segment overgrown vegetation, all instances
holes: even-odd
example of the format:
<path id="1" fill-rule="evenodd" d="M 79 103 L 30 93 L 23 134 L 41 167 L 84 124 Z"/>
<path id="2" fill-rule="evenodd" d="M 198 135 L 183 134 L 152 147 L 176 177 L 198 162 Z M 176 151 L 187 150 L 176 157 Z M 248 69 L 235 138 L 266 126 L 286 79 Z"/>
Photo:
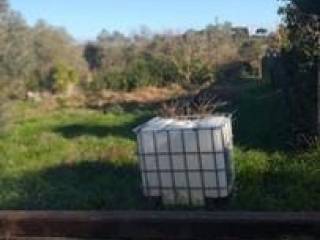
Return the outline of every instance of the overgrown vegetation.
<path id="1" fill-rule="evenodd" d="M 249 74 L 259 71 L 259 60 L 263 53 L 269 39 L 268 37 L 258 39 L 249 37 L 249 33 L 245 34 L 239 33 L 233 28 L 231 23 L 226 22 L 222 24 L 209 25 L 201 31 L 189 30 L 184 33 L 174 33 L 152 34 L 150 30 L 143 28 L 141 33 L 129 38 L 117 32 L 111 33 L 104 31 L 100 34 L 95 42 L 88 43 L 85 47 L 84 55 L 92 71 L 94 72 L 92 85 L 105 88 L 130 90 L 138 87 L 151 85 L 156 86 L 165 86 L 174 83 L 180 84 L 186 87 L 193 85 L 199 86 L 204 83 L 216 81 L 219 73 L 223 72 L 223 66 L 228 65 L 230 66 L 239 64 L 244 67 L 247 63 Z"/>
<path id="2" fill-rule="evenodd" d="M 85 60 L 83 59 L 81 47 L 77 45 L 70 35 L 60 28 L 53 27 L 41 20 L 33 27 L 28 26 L 20 14 L 11 9 L 6 0 L 0 0 L 0 29 L 1 33 L 0 42 L 0 71 L 1 75 L 0 82 L 1 94 L 6 97 L 23 99 L 28 91 L 44 91 L 53 92 L 65 90 L 71 82 L 77 83 L 86 82 L 88 75 L 88 68 Z"/>
<path id="3" fill-rule="evenodd" d="M 43 107 L 41 103 L 35 104 L 17 102 L 9 110 L 9 123 L 0 138 L 0 173 L 0 209 L 145 209 L 162 207 L 147 201 L 141 196 L 139 174 L 137 167 L 135 136 L 131 131 L 133 127 L 143 122 L 156 113 L 153 107 L 134 105 L 129 108 L 122 107 L 121 112 L 117 108 L 109 109 L 105 115 L 102 111 L 83 109 L 57 109 L 49 112 L 39 110 Z M 320 152 L 318 148 L 305 153 L 287 152 L 289 147 L 285 105 L 281 103 L 281 96 L 268 86 L 259 87 L 251 81 L 242 83 L 240 79 L 237 88 L 239 95 L 235 98 L 231 107 L 238 110 L 235 116 L 235 156 L 237 180 L 234 195 L 221 206 L 210 206 L 214 209 L 243 210 L 320 210 L 319 182 Z"/>
<path id="4" fill-rule="evenodd" d="M 68 93 L 72 90 L 99 91 L 103 89 L 122 90 L 130 90 L 146 86 L 156 86 L 161 87 L 176 84 L 189 88 L 218 80 L 225 71 L 226 66 L 244 66 L 249 74 L 259 71 L 259 61 L 270 39 L 268 36 L 258 38 L 250 37 L 248 29 L 234 28 L 231 23 L 216 23 L 198 31 L 191 29 L 183 33 L 174 32 L 154 33 L 146 27 L 142 27 L 140 32 L 131 36 L 126 36 L 119 32 L 108 33 L 105 29 L 100 33 L 95 41 L 81 44 L 76 41 L 62 28 L 54 27 L 41 20 L 31 27 L 26 23 L 21 14 L 11 9 L 7 0 L 1 0 L 0 19 L 0 70 L 1 76 L 0 81 L 1 93 L 7 97 L 23 99 L 27 92 L 47 92 L 55 94 Z"/>
<path id="5" fill-rule="evenodd" d="M 282 36 L 280 55 L 280 64 L 283 69 L 281 74 L 275 74 L 276 79 L 286 96 L 291 113 L 291 121 L 293 126 L 293 130 L 296 136 L 304 135 L 307 138 L 312 138 L 320 134 L 320 123 L 319 114 L 320 110 L 319 93 L 319 72 L 320 64 L 319 60 L 320 54 L 320 2 L 309 0 L 292 0 L 286 1 L 286 5 L 280 9 L 280 13 L 284 15 L 284 29 Z"/>
<path id="6" fill-rule="evenodd" d="M 87 209 L 139 207 L 143 202 L 140 195 L 136 165 L 134 136 L 131 129 L 151 114 L 147 110 L 123 113 L 111 112 L 105 115 L 101 112 L 86 110 L 80 110 L 62 109 L 50 112 L 42 111 L 37 106 L 20 102 L 12 105 L 9 123 L 0 138 L 0 169 L 1 173 L 0 182 L 1 187 L 0 194 L 0 209 Z"/>
<path id="7" fill-rule="evenodd" d="M 6 0 L 0 0 L 0 205 L 0 209 L 139 209 L 160 208 L 142 197 L 135 153 L 136 143 L 131 129 L 162 110 L 162 114 L 171 116 L 194 113 L 201 114 L 222 111 L 234 112 L 236 183 L 234 194 L 222 205 L 212 207 L 216 209 L 239 210 L 320 210 L 320 151 L 317 141 L 308 141 L 312 147 L 307 152 L 296 151 L 292 126 L 296 127 L 298 121 L 307 124 L 316 121 L 316 92 L 311 90 L 317 87 L 314 76 L 319 54 L 319 3 L 309 0 L 290 0 L 280 12 L 284 15 L 285 23 L 276 34 L 267 35 L 265 29 L 257 29 L 261 36 L 251 36 L 247 28 L 234 27 L 229 23 L 209 25 L 200 31 L 190 30 L 183 33 L 169 32 L 157 34 L 144 27 L 139 34 L 129 37 L 117 32 L 102 31 L 96 40 L 82 45 L 76 41 L 64 30 L 40 21 L 32 27 L 27 25 L 21 15 L 10 8 Z M 274 68 L 277 73 L 280 66 L 284 66 L 293 80 L 274 82 L 259 78 L 262 71 L 259 63 L 267 50 L 281 55 L 281 64 Z M 308 132 L 300 127 L 302 133 Z M 292 106 L 298 106 L 294 112 Z"/>

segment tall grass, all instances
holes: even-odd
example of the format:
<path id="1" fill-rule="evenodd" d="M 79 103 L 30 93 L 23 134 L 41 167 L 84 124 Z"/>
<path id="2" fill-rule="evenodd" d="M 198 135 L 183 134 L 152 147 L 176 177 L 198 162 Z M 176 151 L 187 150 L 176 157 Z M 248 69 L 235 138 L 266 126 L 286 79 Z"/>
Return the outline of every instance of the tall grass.
<path id="1" fill-rule="evenodd" d="M 149 209 L 156 206 L 142 197 L 135 153 L 136 143 L 131 129 L 153 115 L 156 108 L 150 110 L 140 105 L 123 111 L 114 111 L 110 109 L 104 112 L 86 109 L 60 109 L 49 111 L 40 111 L 41 107 L 36 104 L 20 102 L 13 104 L 9 111 L 6 128 L 0 137 L 0 209 Z M 235 144 L 234 159 L 236 166 L 236 182 L 233 195 L 222 204 L 213 207 L 213 209 L 242 210 L 268 210 L 272 211 L 295 210 L 320 210 L 320 148 L 315 147 L 307 152 L 299 153 L 290 148 L 288 125 L 285 106 L 281 101 L 280 93 L 272 91 L 269 87 L 258 87 L 251 83 L 240 89 L 241 93 L 232 106 L 237 111 L 234 124 Z"/>

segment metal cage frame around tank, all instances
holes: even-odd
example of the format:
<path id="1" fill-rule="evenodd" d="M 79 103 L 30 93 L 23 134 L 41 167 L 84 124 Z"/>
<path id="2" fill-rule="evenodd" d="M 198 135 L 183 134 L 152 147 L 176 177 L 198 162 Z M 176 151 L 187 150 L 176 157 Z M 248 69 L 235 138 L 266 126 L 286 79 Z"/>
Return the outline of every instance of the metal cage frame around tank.
<path id="1" fill-rule="evenodd" d="M 202 194 L 203 199 L 208 199 L 206 192 L 212 190 L 217 191 L 217 199 L 222 197 L 221 191 L 226 190 L 228 194 L 230 193 L 234 184 L 235 177 L 235 167 L 229 152 L 225 147 L 233 148 L 232 138 L 233 137 L 231 132 L 231 142 L 227 147 L 225 140 L 223 129 L 227 124 L 226 120 L 221 126 L 213 127 L 182 128 L 178 129 L 167 129 L 147 130 L 152 133 L 155 153 L 146 153 L 143 144 L 138 144 L 137 151 L 137 155 L 139 159 L 139 166 L 141 173 L 141 178 L 144 178 L 145 187 L 142 187 L 146 194 L 148 196 L 152 195 L 150 191 L 154 190 L 159 191 L 160 198 L 162 198 L 164 190 L 173 190 L 174 198 L 174 202 L 178 204 L 178 190 L 187 190 L 188 194 L 188 205 L 192 205 L 192 198 L 191 194 L 192 190 L 200 190 Z M 201 151 L 200 142 L 200 136 L 199 131 L 210 131 L 212 151 L 208 152 Z M 196 147 L 197 151 L 188 151 L 186 148 L 186 131 L 193 131 L 196 136 Z M 182 147 L 182 152 L 176 152 L 172 150 L 171 132 L 180 132 Z M 204 115 L 182 116 L 174 117 L 174 119 L 183 120 L 196 120 L 207 116 L 216 117 L 229 117 L 232 124 L 232 114 L 216 114 L 214 115 Z M 165 133 L 166 135 L 168 146 L 168 152 L 160 152 L 158 149 L 157 139 L 156 135 L 160 133 Z M 200 172 L 201 183 L 201 187 L 190 186 L 190 172 Z M 213 170 L 204 169 L 202 155 L 212 155 L 214 166 Z M 206 187 L 205 180 L 205 173 L 213 173 L 216 177 L 216 187 Z M 185 173 L 186 183 L 186 187 L 177 187 L 175 181 L 175 173 L 181 173 Z M 174 169 L 173 162 L 173 155 L 182 155 L 184 168 L 184 170 Z M 215 131 L 220 131 L 223 150 L 221 151 L 217 151 L 213 137 Z M 189 169 L 187 159 L 188 153 L 196 156 L 198 169 Z M 154 155 L 156 164 L 156 169 L 151 170 L 146 168 L 146 157 Z M 162 181 L 161 173 L 169 173 L 172 183 L 172 187 L 165 187 Z M 160 168 L 160 156 L 167 156 L 170 164 L 170 168 L 166 170 Z M 153 173 L 157 175 L 159 186 L 151 186 L 148 180 L 148 173 Z M 142 124 L 133 130 L 137 136 L 138 143 L 143 143 L 141 131 L 147 124 Z M 218 169 L 217 154 L 224 154 L 224 169 Z M 226 186 L 221 186 L 219 179 L 219 172 L 226 172 Z"/>

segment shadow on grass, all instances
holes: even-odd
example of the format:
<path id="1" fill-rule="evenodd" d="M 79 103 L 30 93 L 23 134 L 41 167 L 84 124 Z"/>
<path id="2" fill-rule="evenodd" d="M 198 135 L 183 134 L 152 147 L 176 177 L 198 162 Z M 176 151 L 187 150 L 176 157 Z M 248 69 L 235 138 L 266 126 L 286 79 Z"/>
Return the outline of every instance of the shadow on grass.
<path id="1" fill-rule="evenodd" d="M 116 126 L 106 124 L 104 125 L 101 124 L 97 125 L 82 123 L 78 123 L 62 125 L 53 129 L 53 131 L 68 139 L 71 139 L 83 136 L 92 136 L 102 138 L 109 136 L 117 136 L 131 139 L 135 140 L 135 136 L 132 131 L 135 127 L 144 122 L 151 116 L 147 115 L 143 115 L 136 118 L 132 121 L 119 125 L 114 125 Z"/>
<path id="2" fill-rule="evenodd" d="M 118 166 L 112 163 L 96 161 L 84 161 L 77 164 L 71 165 L 62 165 L 48 169 L 44 171 L 28 173 L 17 180 L 11 181 L 12 191 L 16 190 L 20 193 L 12 196 L 7 203 L 1 203 L 2 207 L 11 209 L 42 210 L 75 210 L 124 209 L 147 209 L 156 207 L 152 203 L 144 198 L 141 191 L 139 174 L 136 164 Z"/>
<path id="3" fill-rule="evenodd" d="M 285 105 L 281 92 L 272 90 L 269 86 L 257 86 L 254 84 L 253 86 L 243 90 L 239 99 L 234 103 L 232 107 L 237 112 L 234 116 L 234 129 L 235 143 L 240 146 L 246 149 L 251 149 L 260 150 L 268 152 L 281 151 L 286 151 L 289 149 L 290 141 L 290 128 L 288 118 L 288 110 Z"/>
<path id="4" fill-rule="evenodd" d="M 1 177 L 0 186 L 0 208 L 8 210 L 12 209 L 33 210 L 146 210 L 156 210 L 165 209 L 157 202 L 148 200 L 141 195 L 139 172 L 135 164 L 117 165 L 109 162 L 93 161 L 84 161 L 73 165 L 65 164 L 47 169 L 42 171 L 28 172 L 18 178 L 11 177 L 7 179 Z M 319 192 L 320 178 L 310 172 L 311 167 L 303 170 L 293 161 L 289 168 L 285 167 L 281 168 L 277 171 L 262 170 L 248 165 L 238 173 L 238 180 L 234 195 L 219 205 L 211 205 L 208 209 L 212 211 L 225 210 L 277 211 L 292 210 L 320 210 L 320 196 Z M 180 210 L 186 208 L 174 208 L 171 210 Z M 7 199 L 2 199 L 4 192 Z M 8 188 L 3 190 L 2 186 Z M 284 164 L 287 159 L 283 159 Z"/>
<path id="5" fill-rule="evenodd" d="M 79 209 L 83 210 L 90 209 L 153 209 L 155 205 L 145 200 L 141 195 L 139 173 L 135 164 L 119 166 L 110 162 L 90 161 L 85 161 L 72 165 L 64 165 L 51 168 L 41 172 L 35 172 L 27 174 L 18 180 L 19 189 L 17 196 L 13 196 L 8 204 L 14 208 L 31 209 L 53 209 L 57 210 L 66 209 Z M 253 166 L 248 163 L 248 169 L 242 169 L 237 175 L 237 190 L 235 194 L 223 209 L 271 210 L 286 209 L 309 209 L 308 203 L 312 209 L 319 209 L 317 201 L 308 202 L 308 198 L 319 200 L 320 196 L 316 191 L 309 191 L 307 186 L 317 186 L 318 178 L 308 178 L 308 172 L 291 171 L 286 161 L 277 162 L 273 156 L 265 161 L 272 165 L 266 166 L 263 172 L 259 172 L 259 161 Z M 267 86 L 258 87 L 255 83 L 250 86 L 240 90 L 240 95 L 232 104 L 231 108 L 225 110 L 236 109 L 234 129 L 236 144 L 246 149 L 262 151 L 268 153 L 285 149 L 288 137 L 288 124 L 286 120 L 286 109 L 281 97 L 281 93 L 274 91 Z M 53 130 L 66 138 L 74 138 L 82 136 L 93 136 L 101 138 L 108 136 L 120 136 L 126 138 L 134 138 L 133 128 L 146 120 L 149 116 L 143 115 L 130 122 L 115 126 L 105 125 L 80 124 L 78 123 L 60 126 Z M 286 167 L 280 171 L 272 171 L 282 165 Z M 292 167 L 299 166 L 299 162 L 291 162 Z M 250 157 L 254 160 L 259 157 L 245 155 L 244 158 Z"/>

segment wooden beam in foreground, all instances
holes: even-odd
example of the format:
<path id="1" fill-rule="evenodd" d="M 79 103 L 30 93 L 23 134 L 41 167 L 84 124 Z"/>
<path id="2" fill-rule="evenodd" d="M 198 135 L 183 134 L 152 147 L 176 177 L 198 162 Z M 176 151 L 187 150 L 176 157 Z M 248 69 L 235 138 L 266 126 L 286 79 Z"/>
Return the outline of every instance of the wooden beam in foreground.
<path id="1" fill-rule="evenodd" d="M 8 238 L 23 237 L 57 237 L 80 238 L 111 238 L 140 239 L 213 239 L 216 237 L 245 237 L 249 238 L 254 237 L 267 237 L 285 235 L 319 235 L 320 231 L 320 213 L 267 213 L 257 212 L 255 213 L 245 212 L 170 212 L 166 211 L 162 212 L 137 211 L 101 212 L 75 212 L 53 211 L 4 211 L 0 213 L 0 237 Z"/>

